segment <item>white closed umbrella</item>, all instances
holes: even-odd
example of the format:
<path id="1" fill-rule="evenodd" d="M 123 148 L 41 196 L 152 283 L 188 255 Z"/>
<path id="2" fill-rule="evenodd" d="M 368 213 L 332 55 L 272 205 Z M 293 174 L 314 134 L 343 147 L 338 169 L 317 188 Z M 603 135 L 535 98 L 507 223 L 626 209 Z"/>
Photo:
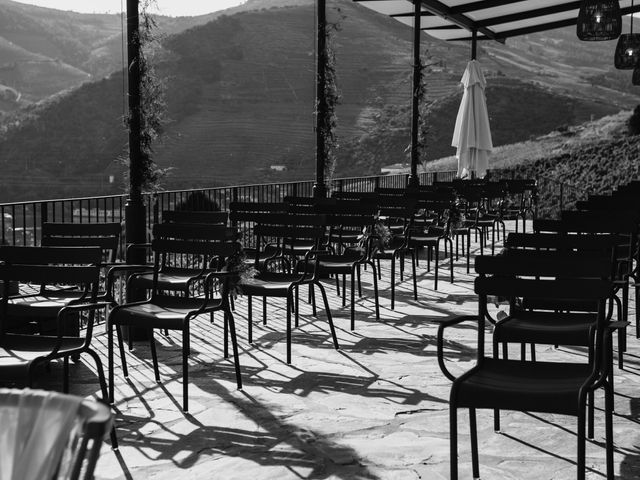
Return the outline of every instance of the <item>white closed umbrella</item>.
<path id="1" fill-rule="evenodd" d="M 488 158 L 493 148 L 486 102 L 485 91 L 486 81 L 477 60 L 470 60 L 461 80 L 464 87 L 464 92 L 457 116 L 451 145 L 457 148 L 458 168 L 458 178 L 469 178 L 473 171 L 479 179 L 485 177 L 488 166 Z"/>

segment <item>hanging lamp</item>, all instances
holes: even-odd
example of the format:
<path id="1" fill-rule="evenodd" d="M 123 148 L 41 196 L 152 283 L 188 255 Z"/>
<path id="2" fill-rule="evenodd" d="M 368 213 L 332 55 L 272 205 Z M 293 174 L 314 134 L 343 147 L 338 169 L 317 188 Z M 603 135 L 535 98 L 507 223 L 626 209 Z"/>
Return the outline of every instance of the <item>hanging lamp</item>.
<path id="1" fill-rule="evenodd" d="M 620 35 L 616 48 L 614 56 L 614 64 L 617 69 L 634 69 L 640 57 L 640 34 L 633 33 L 633 0 L 632 0 L 631 5 L 632 12 L 631 16 L 630 33 Z"/>
<path id="2" fill-rule="evenodd" d="M 587 41 L 602 41 L 615 39 L 620 36 L 622 29 L 622 18 L 618 0 L 582 0 L 577 20 L 577 35 L 580 40 Z"/>

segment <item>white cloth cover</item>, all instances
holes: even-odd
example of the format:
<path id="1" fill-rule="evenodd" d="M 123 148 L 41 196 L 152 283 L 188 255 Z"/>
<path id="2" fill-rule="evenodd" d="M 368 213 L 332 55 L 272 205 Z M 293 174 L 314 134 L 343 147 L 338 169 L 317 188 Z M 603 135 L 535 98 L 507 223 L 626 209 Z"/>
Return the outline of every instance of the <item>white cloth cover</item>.
<path id="1" fill-rule="evenodd" d="M 0 451 L 0 480 L 41 480 L 54 478 L 70 436 L 77 424 L 78 412 L 83 398 L 44 391 L 27 389 L 19 391 L 7 389 L 0 389 Z M 55 478 L 64 478 L 66 472 L 60 471 Z"/>
<path id="2" fill-rule="evenodd" d="M 493 148 L 488 115 L 484 90 L 486 86 L 486 81 L 477 60 L 473 60 L 468 63 L 461 81 L 464 87 L 464 92 L 457 116 L 451 145 L 457 148 L 456 155 L 458 159 L 458 178 L 469 178 L 472 171 L 476 171 L 476 176 L 480 178 L 485 177 L 488 166 L 488 158 Z"/>

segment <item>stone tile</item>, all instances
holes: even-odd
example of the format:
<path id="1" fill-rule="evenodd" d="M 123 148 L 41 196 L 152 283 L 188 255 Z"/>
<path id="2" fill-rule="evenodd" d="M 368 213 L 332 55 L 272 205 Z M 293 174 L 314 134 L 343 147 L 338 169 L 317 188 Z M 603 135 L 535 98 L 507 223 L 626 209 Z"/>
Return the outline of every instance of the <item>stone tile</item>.
<path id="1" fill-rule="evenodd" d="M 262 325 L 260 302 L 254 302 L 254 345 L 247 344 L 246 300 L 239 297 L 235 316 L 239 334 L 244 390 L 237 391 L 232 360 L 223 358 L 220 316 L 212 325 L 207 318 L 200 319 L 194 324 L 190 368 L 190 414 L 181 413 L 182 383 L 179 334 L 157 335 L 162 382 L 156 385 L 151 367 L 149 349 L 141 342 L 127 357 L 132 376 L 126 382 L 116 369 L 116 419 L 121 447 L 118 453 L 104 447 L 95 473 L 97 479 L 195 479 L 284 480 L 291 479 L 382 480 L 445 479 L 449 477 L 449 383 L 439 371 L 436 356 L 436 333 L 439 322 L 460 314 L 474 314 L 478 310 L 471 275 L 467 275 L 463 258 L 455 264 L 456 283 L 450 284 L 443 275 L 438 291 L 433 291 L 433 271 L 426 273 L 426 260 L 418 267 L 419 301 L 413 301 L 410 280 L 398 283 L 396 311 L 390 311 L 388 264 L 380 282 L 381 320 L 375 320 L 369 272 L 363 273 L 365 296 L 357 301 L 356 331 L 349 331 L 349 308 L 343 308 L 332 283 L 327 286 L 341 349 L 334 350 L 323 310 L 313 319 L 310 306 L 302 300 L 300 326 L 293 334 L 293 365 L 286 365 L 283 303 L 269 300 L 267 326 Z M 483 479 L 575 479 L 575 419 L 563 416 L 502 412 L 502 434 L 493 432 L 493 412 L 478 411 L 481 474 Z M 616 472 L 622 480 L 640 478 L 640 346 L 629 328 L 625 371 L 616 370 L 616 415 L 614 423 L 616 447 Z M 475 329 L 464 326 L 447 332 L 447 350 L 451 369 L 459 373 L 472 366 L 475 356 Z M 587 446 L 590 479 L 601 478 L 604 472 L 603 419 L 600 409 L 596 415 L 596 439 Z M 82 395 L 95 395 L 99 392 L 93 366 L 85 362 L 72 366 L 72 391 Z M 459 452 L 461 478 L 471 478 L 468 418 L 463 410 L 459 416 Z M 538 346 L 537 356 L 561 361 L 585 357 L 583 350 Z M 54 364 L 51 375 L 41 381 L 55 388 L 62 368 Z M 106 364 L 106 339 L 101 332 L 94 341 Z M 519 347 L 510 352 L 517 358 Z"/>

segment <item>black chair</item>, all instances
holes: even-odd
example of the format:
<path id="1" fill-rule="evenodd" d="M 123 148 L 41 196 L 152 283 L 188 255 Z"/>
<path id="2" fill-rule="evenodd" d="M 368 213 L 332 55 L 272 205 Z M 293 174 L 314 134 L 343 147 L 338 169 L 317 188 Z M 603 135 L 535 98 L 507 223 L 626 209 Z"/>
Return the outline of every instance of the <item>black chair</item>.
<path id="1" fill-rule="evenodd" d="M 463 316 L 442 323 L 439 328 L 437 343 L 439 365 L 446 377 L 453 381 L 450 397 L 451 480 L 458 480 L 457 421 L 457 408 L 468 408 L 470 415 L 472 465 L 474 478 L 480 478 L 476 424 L 476 409 L 480 408 L 563 414 L 577 416 L 577 480 L 585 480 L 586 405 L 589 394 L 602 387 L 605 392 L 606 451 L 607 478 L 613 480 L 613 429 L 612 425 L 613 393 L 608 378 L 611 335 L 606 316 L 606 303 L 613 290 L 613 283 L 606 279 L 612 270 L 610 261 L 598 259 L 588 262 L 581 258 L 562 257 L 552 255 L 545 259 L 539 255 L 522 255 L 515 258 L 500 256 L 491 257 L 481 256 L 476 258 L 475 269 L 479 276 L 475 282 L 475 290 L 479 298 L 478 316 Z M 487 315 L 488 297 L 494 295 L 508 297 L 528 297 L 558 300 L 593 301 L 599 304 L 590 337 L 590 354 L 587 363 L 525 361 L 494 358 L 485 356 L 485 319 Z M 478 323 L 477 362 L 475 367 L 456 378 L 446 367 L 444 359 L 444 329 L 465 321 L 473 321 Z"/>
<path id="2" fill-rule="evenodd" d="M 324 303 L 329 325 L 335 348 L 339 348 L 331 313 L 325 289 L 319 278 L 317 265 L 314 260 L 323 249 L 322 243 L 325 237 L 325 228 L 326 218 L 321 215 L 287 214 L 262 215 L 262 222 L 254 226 L 253 231 L 256 237 L 256 246 L 254 262 L 257 273 L 253 278 L 243 278 L 238 284 L 238 290 L 248 298 L 248 342 L 253 342 L 252 301 L 253 296 L 263 296 L 263 323 L 266 323 L 266 297 L 286 298 L 286 361 L 291 364 L 291 338 L 292 334 L 291 313 L 295 311 L 295 327 L 299 326 L 299 288 L 305 284 L 312 290 L 316 285 L 320 290 Z M 262 249 L 270 249 L 275 253 L 265 259 L 262 253 Z"/>
<path id="3" fill-rule="evenodd" d="M 444 195 L 439 194 L 433 198 L 425 198 L 424 194 L 418 198 L 417 208 L 423 212 L 424 221 L 415 218 L 409 230 L 409 246 L 417 250 L 416 263 L 419 264 L 419 249 L 427 248 L 427 271 L 430 271 L 431 258 L 434 260 L 434 290 L 438 289 L 440 254 L 441 250 L 450 256 L 450 283 L 454 282 L 453 247 L 453 241 L 450 234 L 452 232 L 447 215 L 453 204 L 454 198 L 448 194 Z"/>
<path id="4" fill-rule="evenodd" d="M 351 331 L 355 329 L 355 301 L 356 279 L 358 280 L 358 295 L 362 296 L 361 281 L 361 267 L 365 265 L 371 267 L 374 292 L 375 316 L 379 320 L 378 276 L 376 266 L 372 258 L 374 237 L 370 235 L 374 227 L 376 206 L 365 202 L 351 202 L 347 201 L 328 207 L 325 211 L 322 206 L 317 206 L 318 213 L 326 213 L 329 230 L 328 239 L 329 245 L 338 243 L 339 248 L 319 254 L 312 263 L 320 276 L 328 276 L 335 275 L 339 286 L 339 278 L 342 277 L 342 305 L 346 307 L 346 276 L 350 275 L 351 285 L 350 322 Z M 357 229 L 361 232 L 361 241 L 353 246 L 344 244 L 343 231 Z"/>
<path id="5" fill-rule="evenodd" d="M 69 392 L 69 357 L 77 357 L 86 352 L 95 363 L 103 399 L 107 403 L 108 395 L 102 363 L 99 356 L 91 346 L 95 313 L 108 306 L 107 302 L 97 302 L 102 253 L 99 247 L 24 247 L 2 246 L 0 250 L 0 279 L 4 282 L 0 308 L 0 378 L 4 382 L 19 383 L 31 388 L 39 368 L 53 360 L 63 359 L 63 392 Z M 45 287 L 64 285 L 76 285 L 82 293 L 73 304 L 55 297 L 49 299 L 41 292 L 31 295 L 10 296 L 9 285 L 12 280 L 25 284 L 32 283 Z M 55 318 L 55 330 L 49 335 L 39 335 L 20 333 L 8 333 L 7 321 L 15 317 L 15 310 L 20 310 L 20 318 L 25 321 Z M 82 335 L 75 330 L 77 319 L 81 313 L 85 318 L 85 327 Z M 112 446 L 117 449 L 117 439 L 112 431 Z M 69 334 L 68 323 L 73 323 L 72 334 Z"/>
<path id="6" fill-rule="evenodd" d="M 240 389 L 242 385 L 234 320 L 230 309 L 229 298 L 230 281 L 234 279 L 235 273 L 209 268 L 209 259 L 215 258 L 219 260 L 218 265 L 225 265 L 227 260 L 239 252 L 240 244 L 234 240 L 235 230 L 228 227 L 196 224 L 155 224 L 153 230 L 152 252 L 154 252 L 153 283 L 150 299 L 115 306 L 109 314 L 107 329 L 108 335 L 109 377 L 109 397 L 113 402 L 114 392 L 114 367 L 113 326 L 116 329 L 124 377 L 128 377 L 128 372 L 120 327 L 129 326 L 147 330 L 149 338 L 156 382 L 160 382 L 158 363 L 153 334 L 154 329 L 178 330 L 182 332 L 183 400 L 183 410 L 188 412 L 188 357 L 190 349 L 190 336 L 191 322 L 198 316 L 219 311 L 224 312 L 224 357 L 228 357 L 228 334 L 231 334 L 237 385 Z M 167 295 L 164 290 L 166 284 L 160 281 L 161 273 L 168 258 L 176 255 L 199 259 L 199 274 L 191 277 L 190 282 L 197 282 L 201 285 L 203 294 L 198 296 L 189 296 Z"/>
<path id="7" fill-rule="evenodd" d="M 413 281 L 414 300 L 417 300 L 416 251 L 409 243 L 409 232 L 416 209 L 417 201 L 411 198 L 402 197 L 398 198 L 392 197 L 381 197 L 378 201 L 378 222 L 376 226 L 374 248 L 372 257 L 376 262 L 378 269 L 378 278 L 381 278 L 380 260 L 390 260 L 390 268 L 391 310 L 395 308 L 396 259 L 400 267 L 400 281 L 403 281 L 405 258 L 409 256 L 411 263 L 411 269 Z M 382 235 L 378 230 L 382 228 Z"/>
<path id="8" fill-rule="evenodd" d="M 62 478 L 70 480 L 89 480 L 94 478 L 94 472 L 100 453 L 104 438 L 112 428 L 112 416 L 108 406 L 95 401 L 53 392 L 36 390 L 0 389 L 0 409 L 14 414 L 2 416 L 4 420 L 13 419 L 14 424 L 4 423 L 3 428 L 16 436 L 8 440 L 15 451 L 3 451 L 4 456 L 14 456 L 12 470 L 3 472 L 13 474 L 12 478 L 24 478 L 25 470 L 32 474 L 36 473 L 43 478 Z M 17 450 L 21 448 L 28 450 L 37 446 L 42 447 L 38 440 L 45 430 L 50 438 L 57 440 L 48 452 L 39 451 L 37 457 L 27 454 L 20 456 Z M 68 416 L 73 423 L 60 422 L 62 424 L 52 424 L 53 415 L 61 417 Z"/>

